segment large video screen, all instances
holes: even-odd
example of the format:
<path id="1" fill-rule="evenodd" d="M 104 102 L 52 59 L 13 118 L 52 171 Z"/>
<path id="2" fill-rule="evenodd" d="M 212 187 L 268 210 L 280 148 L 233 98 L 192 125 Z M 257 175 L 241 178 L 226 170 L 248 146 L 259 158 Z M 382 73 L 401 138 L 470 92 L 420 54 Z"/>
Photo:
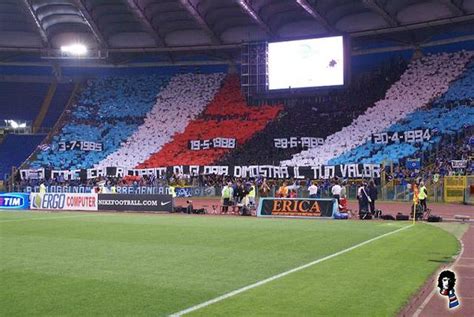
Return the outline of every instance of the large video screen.
<path id="1" fill-rule="evenodd" d="M 342 36 L 329 37 L 313 39 L 268 43 L 269 90 L 330 86 L 344 85 L 344 40 Z"/>

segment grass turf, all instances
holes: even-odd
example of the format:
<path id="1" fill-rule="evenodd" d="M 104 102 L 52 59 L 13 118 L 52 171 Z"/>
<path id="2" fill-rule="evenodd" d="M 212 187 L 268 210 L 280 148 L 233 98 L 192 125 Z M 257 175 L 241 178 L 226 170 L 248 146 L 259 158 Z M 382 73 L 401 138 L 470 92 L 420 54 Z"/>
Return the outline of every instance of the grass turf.
<path id="1" fill-rule="evenodd" d="M 429 224 L 440 228 L 450 233 L 460 240 L 464 234 L 468 229 L 470 224 L 469 223 L 459 222 L 438 222 L 436 223 L 429 223 Z"/>
<path id="2" fill-rule="evenodd" d="M 51 214 L 13 212 L 0 214 L 0 315 L 168 315 L 276 274 L 331 254 L 406 225 L 398 222 L 364 222 L 181 216 L 168 216 L 116 214 L 57 213 Z M 417 225 L 307 269 L 195 312 L 200 315 L 392 315 L 396 313 L 436 267 L 456 253 L 459 244 L 451 234 L 432 226 Z"/>

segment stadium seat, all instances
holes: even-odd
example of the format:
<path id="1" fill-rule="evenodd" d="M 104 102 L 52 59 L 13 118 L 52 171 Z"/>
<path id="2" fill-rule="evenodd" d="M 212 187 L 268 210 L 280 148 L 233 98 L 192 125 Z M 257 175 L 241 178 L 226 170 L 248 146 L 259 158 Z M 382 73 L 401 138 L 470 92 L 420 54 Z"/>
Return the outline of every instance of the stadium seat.
<path id="1" fill-rule="evenodd" d="M 446 103 L 455 101 L 457 102 L 461 102 L 474 99 L 474 89 L 471 87 L 474 87 L 474 62 L 471 62 L 467 68 L 466 72 L 462 74 L 460 78 L 453 83 L 448 91 L 440 98 L 434 103 L 437 105 L 442 105 Z"/>
<path id="2" fill-rule="evenodd" d="M 34 150 L 45 136 L 46 135 L 24 135 L 8 134 L 5 138 L 0 144 L 0 180 L 4 179 L 5 174 L 10 174 L 13 166 L 17 167 L 28 158 L 28 157 Z"/>
<path id="3" fill-rule="evenodd" d="M 50 105 L 42 124 L 43 127 L 52 128 L 55 124 L 62 113 L 70 98 L 74 88 L 74 84 L 68 83 L 63 84 L 58 84 Z"/>
<path id="4" fill-rule="evenodd" d="M 33 121 L 38 114 L 42 103 L 48 91 L 49 84 L 45 83 L 17 82 L 6 82 L 0 81 L 0 120 L 18 120 Z M 24 91 L 28 91 L 27 95 Z"/>

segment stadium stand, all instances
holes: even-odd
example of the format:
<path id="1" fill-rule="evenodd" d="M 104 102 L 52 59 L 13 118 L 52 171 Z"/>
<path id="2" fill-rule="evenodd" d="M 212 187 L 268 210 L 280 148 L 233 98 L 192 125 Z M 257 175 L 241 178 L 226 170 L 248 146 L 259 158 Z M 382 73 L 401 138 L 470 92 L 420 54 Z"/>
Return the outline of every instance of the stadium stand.
<path id="1" fill-rule="evenodd" d="M 3 140 L 0 144 L 0 153 L 3 155 L 0 155 L 0 180 L 4 180 L 5 174 L 10 174 L 13 166 L 17 167 L 28 158 L 28 157 L 34 150 L 46 135 L 27 135 L 7 134 Z"/>
<path id="2" fill-rule="evenodd" d="M 145 160 L 153 153 L 160 151 L 164 144 L 170 141 L 175 133 L 182 133 L 190 121 L 194 119 L 203 111 L 205 107 L 213 98 L 219 89 L 222 81 L 225 76 L 223 73 L 205 74 L 192 74 L 180 74 L 173 77 L 165 88 L 159 93 L 153 106 L 147 114 L 143 124 L 138 127 L 121 145 L 117 150 L 95 166 L 102 167 L 114 166 L 121 167 L 134 167 Z"/>
<path id="3" fill-rule="evenodd" d="M 62 113 L 72 93 L 74 88 L 74 84 L 70 83 L 63 84 L 58 84 L 55 93 L 45 117 L 41 126 L 49 128 L 53 127 Z"/>
<path id="4" fill-rule="evenodd" d="M 411 63 L 400 79 L 388 90 L 384 99 L 379 101 L 356 119 L 348 126 L 326 138 L 324 145 L 295 154 L 292 159 L 280 162 L 284 165 L 302 165 L 307 166 L 325 164 L 332 159 L 352 149 L 365 143 L 368 138 L 374 133 L 380 132 L 405 117 L 410 113 L 429 104 L 433 99 L 442 95 L 448 90 L 450 82 L 454 80 L 463 73 L 467 64 L 473 55 L 472 52 L 461 51 L 454 53 L 444 53 L 426 56 Z"/>
<path id="5" fill-rule="evenodd" d="M 143 121 L 144 116 L 148 113 L 155 103 L 157 93 L 169 80 L 169 75 L 150 75 L 148 76 L 136 76 L 122 77 L 112 76 L 89 81 L 76 104 L 68 115 L 67 122 L 57 134 L 53 136 L 50 147 L 37 154 L 36 159 L 28 164 L 31 168 L 48 167 L 59 169 L 78 169 L 91 167 L 117 149 L 121 143 L 131 135 Z M 90 141 L 103 143 L 103 151 L 82 151 L 76 150 L 58 151 L 59 143 L 66 141 Z"/>
<path id="6" fill-rule="evenodd" d="M 273 121 L 263 130 L 256 133 L 246 144 L 240 144 L 236 150 L 229 153 L 220 161 L 224 165 L 233 165 L 274 164 L 278 165 L 281 160 L 288 159 L 294 154 L 302 150 L 298 147 L 282 149 L 274 147 L 274 138 L 307 137 L 316 137 L 323 138 L 338 131 L 342 127 L 350 124 L 353 119 L 364 111 L 376 101 L 384 97 L 386 91 L 400 76 L 406 67 L 406 62 L 398 57 L 393 60 L 380 66 L 371 72 L 366 72 L 355 76 L 349 89 L 340 91 L 336 90 L 315 100 L 297 102 L 296 104 L 287 103 L 277 119 Z"/>
<path id="7" fill-rule="evenodd" d="M 471 142 L 474 137 L 474 125 L 469 128 L 464 130 L 464 134 L 462 138 L 457 138 L 457 141 L 453 141 L 453 139 L 450 135 L 444 136 L 438 147 L 434 156 L 433 163 L 430 170 L 439 172 L 441 176 L 448 175 L 471 175 L 474 171 L 474 165 L 472 162 L 466 165 L 466 167 L 458 170 L 452 167 L 452 160 L 462 160 L 471 161 L 474 154 L 474 147 Z"/>
<path id="8" fill-rule="evenodd" d="M 439 177 L 459 175 L 472 175 L 474 169 L 474 165 L 468 161 L 474 154 L 474 147 L 470 144 L 470 140 L 474 137 L 474 128 L 472 125 L 470 128 L 464 129 L 453 135 L 447 134 L 441 136 L 441 141 L 429 152 L 420 150 L 409 158 L 415 158 L 424 159 L 419 169 L 407 168 L 406 163 L 406 159 L 400 159 L 398 164 L 394 164 L 392 168 L 388 164 L 385 169 L 385 177 L 387 181 L 405 185 L 416 179 L 421 179 L 427 182 L 432 182 L 436 175 Z M 452 160 L 466 160 L 467 164 L 462 168 L 453 168 L 452 164 Z"/>
<path id="9" fill-rule="evenodd" d="M 451 83 L 449 89 L 439 98 L 433 101 L 432 105 L 425 109 L 420 109 L 410 114 L 404 119 L 394 124 L 385 131 L 396 132 L 405 131 L 423 128 L 428 128 L 436 131 L 436 135 L 428 142 L 421 144 L 413 144 L 405 143 L 385 145 L 375 144 L 369 141 L 362 145 L 351 150 L 336 158 L 329 161 L 330 164 L 340 164 L 350 162 L 377 163 L 388 162 L 393 162 L 398 163 L 398 160 L 409 156 L 413 156 L 420 151 L 430 151 L 441 142 L 445 134 L 453 135 L 469 127 L 474 125 L 474 109 L 473 105 L 474 95 L 471 90 L 474 84 L 474 63 L 470 63 L 465 72 L 455 81 Z"/>
<path id="10" fill-rule="evenodd" d="M 0 81 L 0 120 L 18 120 L 33 121 L 36 117 L 39 111 L 41 104 L 47 93 L 50 84 L 45 83 L 15 82 Z"/>
<path id="11" fill-rule="evenodd" d="M 432 129 L 436 131 L 437 135 L 431 138 L 429 142 L 418 144 L 405 143 L 380 145 L 382 144 L 374 144 L 370 141 L 336 158 L 329 161 L 329 164 L 340 164 L 360 162 L 363 163 L 372 163 L 393 162 L 398 163 L 399 159 L 414 155 L 418 151 L 428 151 L 433 149 L 434 145 L 440 142 L 442 134 L 453 134 L 467 127 L 474 125 L 474 110 L 473 106 L 463 105 L 451 109 L 446 107 L 436 107 L 431 109 L 415 111 L 407 116 L 403 121 L 393 125 L 386 130 L 390 132 L 398 132 L 419 129 L 420 127 Z"/>
<path id="12" fill-rule="evenodd" d="M 450 85 L 450 89 L 440 98 L 434 104 L 437 105 L 455 102 L 459 103 L 461 102 L 470 101 L 474 100 L 474 62 L 471 62 L 468 66 L 466 72 L 462 74 L 460 78 Z"/>
<path id="13" fill-rule="evenodd" d="M 269 122 L 273 120 L 281 109 L 281 106 L 269 106 L 249 107 L 246 102 L 240 90 L 240 82 L 237 75 L 229 75 L 226 79 L 222 88 L 216 95 L 214 99 L 205 110 L 202 116 L 198 119 L 190 122 L 183 133 L 177 135 L 158 152 L 154 154 L 142 164 L 137 167 L 143 168 L 176 165 L 208 165 L 213 163 L 223 155 L 232 150 L 227 148 L 213 148 L 195 151 L 188 148 L 188 144 L 190 140 L 211 140 L 215 138 L 235 138 L 237 144 L 243 144 L 255 133 L 263 129 Z"/>

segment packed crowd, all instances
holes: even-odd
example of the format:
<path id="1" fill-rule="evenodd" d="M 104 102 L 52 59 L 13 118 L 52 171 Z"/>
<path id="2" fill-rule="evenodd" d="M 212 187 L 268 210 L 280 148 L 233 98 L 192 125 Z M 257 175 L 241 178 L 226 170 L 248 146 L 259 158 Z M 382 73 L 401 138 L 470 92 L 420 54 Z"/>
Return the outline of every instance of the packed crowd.
<path id="1" fill-rule="evenodd" d="M 148 159 L 152 154 L 160 151 L 166 143 L 170 142 L 176 134 L 182 133 L 188 125 L 190 121 L 194 120 L 214 97 L 219 90 L 226 74 L 220 73 L 215 73 L 211 74 L 182 74 L 172 77 L 167 86 L 161 90 L 154 102 L 152 109 L 147 113 L 143 124 L 138 127 L 129 137 L 122 142 L 119 148 L 108 156 L 103 160 L 94 165 L 97 167 L 105 167 L 112 166 L 133 168 Z"/>
<path id="2" fill-rule="evenodd" d="M 332 92 L 318 103 L 296 103 L 284 106 L 248 106 L 241 93 L 238 76 L 220 73 L 202 74 L 180 74 L 172 77 L 160 76 L 141 76 L 134 78 L 108 78 L 90 81 L 69 115 L 69 121 L 53 139 L 51 147 L 38 154 L 30 168 L 49 166 L 54 169 L 75 169 L 110 166 L 143 168 L 176 165 L 235 165 L 262 164 L 312 166 L 320 164 L 379 163 L 387 158 L 395 163 L 395 169 L 386 170 L 386 179 L 408 184 L 415 178 L 430 178 L 458 173 L 473 173 L 470 160 L 464 169 L 454 168 L 450 161 L 470 159 L 472 155 L 470 145 L 449 143 L 445 135 L 457 134 L 473 125 L 472 90 L 474 71 L 471 51 L 430 55 L 413 61 L 407 67 L 400 59 L 379 70 L 362 75 L 347 89 Z M 181 186 L 224 186 L 230 179 L 215 175 L 168 175 L 166 179 L 130 178 L 93 180 L 101 182 L 154 186 L 165 183 Z M 374 132 L 415 129 L 421 126 L 437 131 L 429 142 L 418 144 L 401 143 L 385 145 L 374 145 L 367 141 Z M 274 138 L 289 138 L 296 136 L 325 138 L 325 143 L 315 148 L 301 151 L 301 146 L 283 149 L 275 147 Z M 189 149 L 189 140 L 221 138 L 236 138 L 237 149 L 216 148 L 199 151 Z M 103 140 L 103 152 L 71 151 L 58 152 L 58 143 L 73 140 Z M 423 166 L 416 170 L 405 167 L 404 158 L 423 158 Z M 318 183 L 321 192 L 329 193 L 329 185 L 326 180 Z M 268 180 L 272 188 L 282 186 L 279 180 Z M 436 159 L 424 157 L 430 152 L 436 151 Z M 117 103 L 122 106 L 117 112 Z"/>
<path id="3" fill-rule="evenodd" d="M 335 90 L 318 98 L 300 98 L 287 103 L 279 116 L 262 131 L 257 133 L 244 144 L 221 159 L 220 163 L 224 165 L 269 164 L 279 165 L 280 161 L 289 158 L 300 151 L 302 147 L 286 148 L 276 148 L 274 144 L 274 138 L 307 137 L 317 137 L 324 138 L 338 131 L 344 126 L 349 125 L 353 119 L 362 113 L 376 101 L 382 98 L 392 83 L 397 80 L 407 65 L 400 59 L 395 59 L 389 63 L 383 65 L 378 69 L 368 73 L 359 74 L 352 80 L 349 89 Z"/>
<path id="4" fill-rule="evenodd" d="M 450 176 L 455 175 L 472 175 L 474 172 L 473 168 L 474 158 L 474 126 L 466 130 L 467 134 L 464 138 L 461 138 L 456 142 L 451 141 L 447 136 L 436 152 L 435 158 L 433 166 L 437 169 L 442 176 L 446 175 Z M 457 168 L 452 164 L 453 160 L 458 161 L 466 161 L 466 168 Z"/>
<path id="5" fill-rule="evenodd" d="M 339 164 L 351 162 L 369 163 L 392 162 L 397 162 L 402 158 L 411 157 L 424 152 L 429 152 L 437 148 L 445 136 L 449 137 L 463 132 L 471 126 L 474 126 L 474 108 L 466 105 L 458 105 L 451 107 L 445 107 L 439 106 L 426 109 L 421 109 L 410 114 L 402 120 L 390 127 L 387 131 L 392 132 L 398 132 L 400 136 L 406 131 L 419 130 L 421 126 L 423 131 L 429 129 L 430 139 L 414 143 L 404 142 L 388 144 L 376 144 L 369 140 L 362 145 L 349 151 L 338 157 L 329 161 L 330 164 Z"/>
<path id="6" fill-rule="evenodd" d="M 393 181 L 398 184 L 405 185 L 409 184 L 415 181 L 419 183 L 421 181 L 438 183 L 445 176 L 451 176 L 474 175 L 474 127 L 469 127 L 458 136 L 454 135 L 449 135 L 445 136 L 435 149 L 430 152 L 425 152 L 419 151 L 412 158 L 420 160 L 420 168 L 410 168 L 406 163 L 406 159 L 403 159 L 396 165 L 391 168 L 388 164 L 385 170 L 386 181 Z M 453 166 L 453 161 L 462 161 L 466 165 L 462 167 Z"/>
<path id="7" fill-rule="evenodd" d="M 278 106 L 269 106 L 249 107 L 246 102 L 241 92 L 239 79 L 237 75 L 230 75 L 225 79 L 222 87 L 197 120 L 191 121 L 182 133 L 175 134 L 170 142 L 164 145 L 161 150 L 152 155 L 144 162 L 137 167 L 142 168 L 156 167 L 178 165 L 210 165 L 225 154 L 233 150 L 232 148 L 211 148 L 204 150 L 195 150 L 189 149 L 189 140 L 212 140 L 216 138 L 230 138 L 235 139 L 237 146 L 244 144 L 256 133 L 264 129 L 268 123 L 274 119 L 282 108 Z"/>
<path id="8" fill-rule="evenodd" d="M 349 151 L 329 161 L 330 164 L 337 164 L 351 162 L 371 163 L 390 162 L 398 162 L 399 158 L 412 157 L 418 153 L 431 151 L 438 146 L 444 136 L 449 136 L 461 133 L 471 126 L 474 126 L 474 101 L 471 90 L 474 83 L 474 63 L 470 63 L 466 70 L 460 77 L 450 84 L 449 88 L 444 95 L 436 99 L 426 107 L 417 110 L 396 123 L 387 128 L 386 131 L 403 133 L 403 131 L 416 130 L 422 128 L 431 130 L 431 138 L 423 142 L 411 143 L 404 142 L 389 144 L 374 144 L 370 139 L 364 144 Z"/>
<path id="9" fill-rule="evenodd" d="M 472 101 L 474 101 L 474 91 L 472 88 L 474 84 L 474 62 L 471 62 L 467 67 L 467 71 L 462 74 L 458 80 L 450 85 L 449 91 L 436 101 L 434 105 L 456 105 L 470 103 L 472 106 Z"/>
<path id="10" fill-rule="evenodd" d="M 447 91 L 451 82 L 464 72 L 466 65 L 472 57 L 474 53 L 461 51 L 454 53 L 445 53 L 425 56 L 410 63 L 407 70 L 402 74 L 401 78 L 386 91 L 385 98 L 376 102 L 374 106 L 369 108 L 349 125 L 337 132 L 328 136 L 322 146 L 312 149 L 306 150 L 294 155 L 292 159 L 280 162 L 285 165 L 293 166 L 325 164 L 332 159 L 365 143 L 373 134 L 384 130 L 403 118 L 409 113 L 429 104 L 433 99 L 442 95 Z"/>
<path id="11" fill-rule="evenodd" d="M 31 168 L 50 167 L 56 169 L 71 169 L 90 168 L 95 164 L 120 147 L 122 142 L 128 138 L 143 121 L 143 116 L 152 108 L 155 101 L 157 92 L 169 81 L 169 75 L 141 75 L 124 77 L 115 76 L 89 80 L 86 86 L 79 95 L 76 103 L 66 115 L 64 126 L 53 136 L 47 148 L 37 154 L 33 160 L 27 163 Z M 101 142 L 103 146 L 103 151 L 81 151 L 77 150 L 63 151 L 58 151 L 59 143 L 66 141 L 88 141 Z"/>

